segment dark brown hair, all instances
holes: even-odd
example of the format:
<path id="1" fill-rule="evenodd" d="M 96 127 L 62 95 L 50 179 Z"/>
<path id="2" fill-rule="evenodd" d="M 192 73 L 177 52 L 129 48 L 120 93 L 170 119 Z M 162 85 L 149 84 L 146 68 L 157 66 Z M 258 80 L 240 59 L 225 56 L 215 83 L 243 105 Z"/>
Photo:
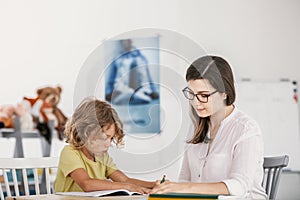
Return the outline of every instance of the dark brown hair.
<path id="1" fill-rule="evenodd" d="M 115 134 L 113 140 L 117 145 L 121 145 L 124 136 L 123 129 L 123 125 L 121 121 L 118 116 L 117 112 L 107 102 L 101 101 L 97 99 L 92 97 L 87 97 L 89 98 L 84 99 L 76 109 L 70 121 L 67 123 L 65 131 L 66 138 L 66 142 L 78 149 L 84 147 L 85 144 L 91 132 L 98 129 L 100 134 L 104 127 L 109 127 L 114 124 L 116 133 Z"/>
<path id="2" fill-rule="evenodd" d="M 236 95 L 235 92 L 233 72 L 228 62 L 224 59 L 220 57 L 216 56 L 212 56 L 208 55 L 209 56 L 204 56 L 199 58 L 191 64 L 187 70 L 186 75 L 186 81 L 201 79 L 207 79 L 211 85 L 219 92 L 228 94 L 225 101 L 226 105 L 231 105 L 234 103 Z M 191 117 L 195 127 L 194 131 L 194 135 L 192 139 L 187 142 L 190 143 L 195 143 L 193 144 L 204 142 L 208 131 L 210 119 L 209 117 L 203 118 L 199 117 L 191 105 L 190 107 Z"/>

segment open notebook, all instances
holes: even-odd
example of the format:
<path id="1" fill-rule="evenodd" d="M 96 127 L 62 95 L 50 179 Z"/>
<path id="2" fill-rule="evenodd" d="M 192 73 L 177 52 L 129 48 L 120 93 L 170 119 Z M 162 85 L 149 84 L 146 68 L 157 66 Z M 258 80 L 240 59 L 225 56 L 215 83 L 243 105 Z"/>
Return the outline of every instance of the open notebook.
<path id="1" fill-rule="evenodd" d="M 130 195 L 141 195 L 141 193 L 135 192 L 131 192 L 125 189 L 119 189 L 117 190 L 105 190 L 89 192 L 59 192 L 55 193 L 58 195 L 75 196 L 95 197 L 107 196 L 111 196 Z"/>

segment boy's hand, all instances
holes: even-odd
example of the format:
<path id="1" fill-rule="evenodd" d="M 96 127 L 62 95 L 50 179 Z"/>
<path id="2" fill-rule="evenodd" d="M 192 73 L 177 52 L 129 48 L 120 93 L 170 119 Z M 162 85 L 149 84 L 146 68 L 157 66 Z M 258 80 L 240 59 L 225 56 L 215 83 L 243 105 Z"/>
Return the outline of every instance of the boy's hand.
<path id="1" fill-rule="evenodd" d="M 129 183 L 124 183 L 125 185 L 124 189 L 125 188 L 130 191 L 133 192 L 138 192 L 142 194 L 149 194 L 151 190 L 152 189 L 150 189 L 143 187 L 133 184 Z"/>

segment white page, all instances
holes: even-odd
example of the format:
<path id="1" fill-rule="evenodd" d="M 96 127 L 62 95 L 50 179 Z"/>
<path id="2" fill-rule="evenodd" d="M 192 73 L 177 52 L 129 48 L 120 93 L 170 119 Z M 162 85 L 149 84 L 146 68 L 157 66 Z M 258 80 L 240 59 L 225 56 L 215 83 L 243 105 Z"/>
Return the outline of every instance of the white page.
<path id="1" fill-rule="evenodd" d="M 59 192 L 55 193 L 58 195 L 75 196 L 79 196 L 94 197 L 98 197 L 107 195 L 111 195 L 113 196 L 114 194 L 117 195 L 117 193 L 124 193 L 124 195 L 126 195 L 141 194 L 137 192 L 131 192 L 125 189 L 119 189 L 117 190 L 105 190 L 89 192 Z"/>

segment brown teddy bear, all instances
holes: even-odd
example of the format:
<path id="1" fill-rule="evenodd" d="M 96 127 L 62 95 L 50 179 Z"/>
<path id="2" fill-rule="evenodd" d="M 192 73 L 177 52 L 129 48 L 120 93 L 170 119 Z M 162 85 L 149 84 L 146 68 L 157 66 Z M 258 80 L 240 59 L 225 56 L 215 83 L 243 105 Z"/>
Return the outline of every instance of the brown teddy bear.
<path id="1" fill-rule="evenodd" d="M 62 88 L 59 86 L 55 87 L 45 87 L 37 89 L 37 97 L 35 98 L 30 98 L 24 97 L 24 100 L 28 101 L 30 106 L 31 106 L 31 113 L 33 116 L 34 120 L 37 125 L 37 127 L 43 136 L 44 135 L 48 140 L 50 137 L 51 132 L 50 134 L 49 128 L 47 124 L 49 120 L 54 120 L 54 125 L 57 131 L 59 140 L 60 139 L 61 141 L 63 138 L 64 127 L 68 119 L 61 110 L 57 107 L 61 97 Z"/>

